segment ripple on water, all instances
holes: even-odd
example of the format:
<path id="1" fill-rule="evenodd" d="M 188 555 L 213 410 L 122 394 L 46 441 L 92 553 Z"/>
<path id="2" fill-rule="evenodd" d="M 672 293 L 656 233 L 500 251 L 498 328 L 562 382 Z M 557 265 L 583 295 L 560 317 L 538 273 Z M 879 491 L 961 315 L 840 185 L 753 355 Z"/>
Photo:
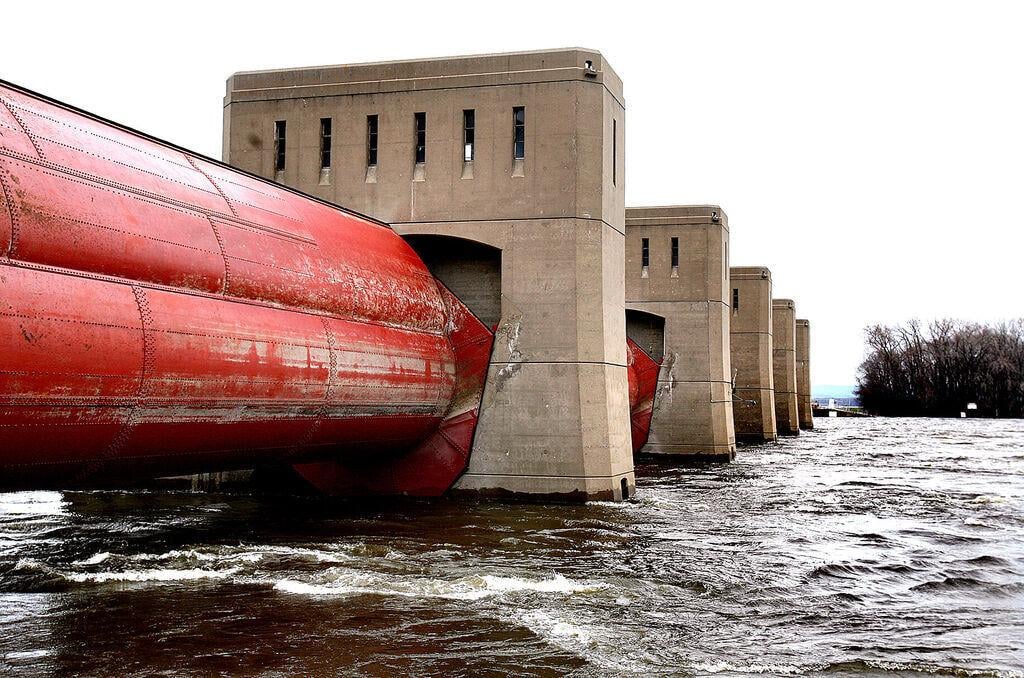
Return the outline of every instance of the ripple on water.
<path id="1" fill-rule="evenodd" d="M 1024 657 L 1024 421 L 819 419 L 815 432 L 765 446 L 744 446 L 734 465 L 638 465 L 636 501 L 573 506 L 451 501 L 373 504 L 156 493 L 17 493 L 0 496 L 0 658 L 20 672 L 46 674 L 102 673 L 116 665 L 129 674 L 188 672 L 189 658 L 225 673 L 301 674 L 398 672 L 431 673 L 690 673 L 702 675 L 854 675 L 1019 676 Z"/>

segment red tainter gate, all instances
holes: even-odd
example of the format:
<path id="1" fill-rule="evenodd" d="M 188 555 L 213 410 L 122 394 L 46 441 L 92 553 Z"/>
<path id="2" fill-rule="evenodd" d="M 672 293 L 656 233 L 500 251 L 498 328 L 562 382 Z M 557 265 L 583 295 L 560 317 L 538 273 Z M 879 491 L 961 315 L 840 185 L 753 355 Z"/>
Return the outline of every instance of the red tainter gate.
<path id="1" fill-rule="evenodd" d="M 164 473 L 185 473 L 245 466 L 268 459 L 290 461 L 314 484 L 328 491 L 441 494 L 466 467 L 493 337 L 491 332 L 433 278 L 415 252 L 386 225 L 361 217 L 0 82 L 0 485 L 7 487 L 68 487 Z"/>
<path id="2" fill-rule="evenodd" d="M 648 440 L 653 412 L 658 378 L 662 361 L 655 361 L 633 340 L 627 338 L 627 368 L 629 395 L 632 445 L 634 454 L 638 453 Z"/>

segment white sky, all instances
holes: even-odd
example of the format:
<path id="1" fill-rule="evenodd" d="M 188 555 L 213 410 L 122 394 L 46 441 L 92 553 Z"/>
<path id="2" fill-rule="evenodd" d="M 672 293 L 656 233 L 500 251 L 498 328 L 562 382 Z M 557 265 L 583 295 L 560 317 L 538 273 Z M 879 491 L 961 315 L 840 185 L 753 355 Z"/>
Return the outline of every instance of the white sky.
<path id="1" fill-rule="evenodd" d="M 812 319 L 814 384 L 851 384 L 862 355 L 862 328 L 870 323 L 945 316 L 991 321 L 1024 316 L 1024 291 L 1018 266 L 1024 258 L 1024 5 L 1011 2 L 664 2 L 439 2 L 338 2 L 8 3 L 1 12 L 0 77 L 219 158 L 225 78 L 240 70 L 578 46 L 600 49 L 624 80 L 627 109 L 627 197 L 629 205 L 718 202 L 730 214 L 732 264 L 770 266 L 777 296 L 797 299 L 798 316 Z"/>

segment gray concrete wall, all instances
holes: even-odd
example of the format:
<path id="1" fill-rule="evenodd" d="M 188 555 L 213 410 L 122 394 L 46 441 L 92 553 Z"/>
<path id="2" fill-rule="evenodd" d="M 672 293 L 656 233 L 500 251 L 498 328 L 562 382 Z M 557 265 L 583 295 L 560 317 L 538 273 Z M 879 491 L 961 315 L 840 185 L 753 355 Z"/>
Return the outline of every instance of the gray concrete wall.
<path id="1" fill-rule="evenodd" d="M 810 321 L 805 319 L 796 319 L 796 355 L 798 408 L 799 424 L 801 429 L 809 430 L 814 428 L 813 420 L 810 370 Z"/>
<path id="2" fill-rule="evenodd" d="M 773 304 L 773 353 L 776 421 L 779 435 L 799 435 L 799 422 L 797 388 L 795 303 L 788 299 L 774 299 Z"/>
<path id="3" fill-rule="evenodd" d="M 755 442 L 773 441 L 778 437 L 775 413 L 773 350 L 772 279 L 770 271 L 765 267 L 731 267 L 730 272 L 730 350 L 734 383 L 733 412 L 737 439 Z"/>
<path id="4" fill-rule="evenodd" d="M 225 104 L 224 160 L 242 168 L 274 179 L 273 129 L 276 120 L 287 120 L 289 145 L 281 182 L 388 222 L 402 236 L 449 235 L 500 250 L 500 319 L 469 470 L 456 489 L 485 493 L 553 494 L 581 498 L 621 498 L 623 483 L 632 494 L 633 480 L 625 357 L 624 279 L 624 156 L 625 120 L 621 81 L 597 51 L 563 50 L 243 73 L 230 77 Z M 513 157 L 512 109 L 525 106 L 525 155 L 520 161 Z M 332 166 L 326 175 L 320 168 L 320 118 L 332 118 Z M 379 115 L 377 166 L 366 164 L 366 115 Z M 463 110 L 476 111 L 474 160 L 464 161 Z M 414 113 L 426 112 L 426 159 L 415 163 Z M 491 291 L 472 301 L 494 318 Z M 473 266 L 449 261 L 447 271 L 457 279 Z"/>
<path id="5" fill-rule="evenodd" d="M 625 280 L 627 309 L 654 314 L 665 319 L 664 341 L 665 353 L 655 398 L 650 437 L 642 452 L 669 455 L 693 455 L 729 459 L 735 455 L 729 341 L 729 312 L 726 300 L 728 281 L 728 221 L 723 209 L 714 205 L 658 207 L 629 207 L 626 212 L 626 249 Z M 678 267 L 672 267 L 671 238 L 679 238 Z M 649 266 L 642 266 L 642 239 L 649 241 Z"/>

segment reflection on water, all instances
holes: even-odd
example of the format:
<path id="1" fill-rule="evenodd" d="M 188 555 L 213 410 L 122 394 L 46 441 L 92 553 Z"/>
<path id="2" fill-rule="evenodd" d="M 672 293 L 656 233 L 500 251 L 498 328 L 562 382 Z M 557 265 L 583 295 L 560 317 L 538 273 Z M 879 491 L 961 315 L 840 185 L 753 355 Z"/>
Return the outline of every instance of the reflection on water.
<path id="1" fill-rule="evenodd" d="M 496 673 L 601 675 L 611 673 L 827 675 L 1021 675 L 1024 660 L 1024 421 L 818 419 L 819 430 L 776 444 L 742 449 L 736 464 L 692 467 L 640 465 L 635 503 L 552 506 L 445 501 L 388 505 L 205 495 L 141 493 L 23 493 L 0 495 L 0 666 L 27 674 L 289 674 Z"/>

